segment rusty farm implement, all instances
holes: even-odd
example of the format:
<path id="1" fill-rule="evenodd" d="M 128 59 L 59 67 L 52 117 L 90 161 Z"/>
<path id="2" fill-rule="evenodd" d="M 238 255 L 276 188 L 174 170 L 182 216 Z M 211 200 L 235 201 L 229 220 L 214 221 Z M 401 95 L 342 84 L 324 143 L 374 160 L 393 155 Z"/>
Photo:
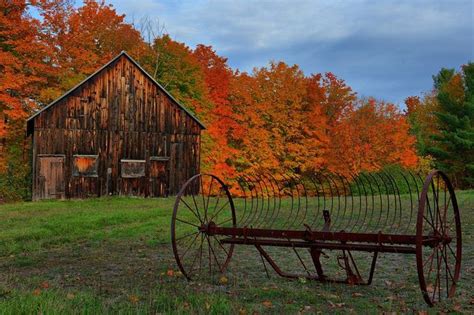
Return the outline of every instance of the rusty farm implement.
<path id="1" fill-rule="evenodd" d="M 266 269 L 266 263 L 279 275 L 288 278 L 304 278 L 326 282 L 340 282 L 357 285 L 371 285 L 379 253 L 413 254 L 415 258 L 420 289 L 426 302 L 431 305 L 454 296 L 460 274 L 461 258 L 461 226 L 459 210 L 454 190 L 447 176 L 439 171 L 433 171 L 425 178 L 409 172 L 385 173 L 363 173 L 356 176 L 345 176 L 325 173 L 301 175 L 297 174 L 287 175 L 258 174 L 243 176 L 227 184 L 212 174 L 197 174 L 186 182 L 177 196 L 172 217 L 171 232 L 173 250 L 177 264 L 187 279 L 191 280 L 217 272 L 224 272 L 230 262 L 236 245 L 255 246 Z M 286 248 L 295 254 L 295 261 L 300 263 L 302 271 L 298 273 L 288 272 L 278 264 L 268 249 L 273 247 Z M 345 277 L 336 280 L 327 275 L 320 258 L 325 255 L 325 251 L 340 251 L 337 262 L 345 273 Z M 354 257 L 355 252 L 371 254 L 367 278 L 363 277 Z M 313 267 L 300 256 L 303 249 Z"/>

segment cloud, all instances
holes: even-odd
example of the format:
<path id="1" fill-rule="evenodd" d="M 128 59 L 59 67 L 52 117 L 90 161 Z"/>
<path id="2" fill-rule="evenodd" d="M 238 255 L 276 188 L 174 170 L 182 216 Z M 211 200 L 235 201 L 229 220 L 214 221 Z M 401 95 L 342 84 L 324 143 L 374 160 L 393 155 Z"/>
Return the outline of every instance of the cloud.
<path id="1" fill-rule="evenodd" d="M 262 0 L 222 1 L 172 1 L 145 0 L 138 2 L 111 0 L 118 11 L 136 19 L 145 15 L 157 19 L 166 26 L 166 30 L 172 37 L 193 47 L 199 43 L 213 46 L 219 54 L 229 57 L 230 66 L 249 72 L 253 67 L 266 65 L 269 60 L 283 60 L 291 64 L 299 64 L 306 73 L 331 71 L 343 78 L 360 94 L 374 96 L 399 103 L 407 96 L 431 89 L 431 76 L 442 67 L 457 67 L 474 58 L 473 45 L 473 2 L 469 0 L 441 1 L 414 0 L 394 1 L 371 1 L 365 0 L 343 1 L 305 1 L 301 0 L 273 1 Z"/>

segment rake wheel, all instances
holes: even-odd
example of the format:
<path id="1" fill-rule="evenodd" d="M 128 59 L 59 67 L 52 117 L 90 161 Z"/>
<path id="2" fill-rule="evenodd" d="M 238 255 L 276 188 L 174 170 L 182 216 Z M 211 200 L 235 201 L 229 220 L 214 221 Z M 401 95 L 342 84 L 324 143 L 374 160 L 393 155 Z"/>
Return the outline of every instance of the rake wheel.
<path id="1" fill-rule="evenodd" d="M 461 245 L 461 225 L 459 209 L 453 188 L 448 178 L 443 172 L 435 170 L 429 174 L 424 183 L 423 189 L 420 196 L 416 235 L 416 258 L 420 288 L 427 303 L 431 306 L 446 299 L 453 297 L 456 289 L 456 285 L 460 275 L 461 259 L 462 250 Z M 427 237 L 435 242 L 427 243 L 422 240 Z"/>
<path id="2" fill-rule="evenodd" d="M 220 179 L 213 175 L 207 174 L 198 174 L 189 179 L 178 193 L 174 207 L 171 225 L 171 236 L 173 252 L 179 268 L 185 277 L 189 280 L 195 280 L 207 275 L 211 277 L 217 272 L 221 273 L 225 271 L 232 256 L 234 245 L 220 243 L 224 236 L 213 235 L 207 231 L 213 226 L 236 227 L 235 208 L 228 188 Z"/>

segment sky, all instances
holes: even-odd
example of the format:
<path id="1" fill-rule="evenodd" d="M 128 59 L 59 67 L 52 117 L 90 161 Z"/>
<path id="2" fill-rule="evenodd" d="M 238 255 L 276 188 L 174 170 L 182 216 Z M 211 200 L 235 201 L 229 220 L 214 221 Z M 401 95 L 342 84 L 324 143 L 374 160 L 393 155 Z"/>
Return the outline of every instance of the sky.
<path id="1" fill-rule="evenodd" d="M 306 74 L 332 72 L 344 80 L 361 96 L 371 96 L 403 106 L 403 100 L 409 95 L 418 95 L 432 88 L 432 76 L 443 67 L 459 69 L 461 65 L 474 60 L 474 0 L 427 1 L 421 0 L 343 1 L 263 0 L 205 1 L 141 0 L 137 1 L 109 0 L 119 13 L 126 14 L 127 20 L 136 22 L 145 17 L 164 27 L 165 33 L 193 48 L 197 44 L 212 45 L 219 55 L 227 57 L 232 68 L 250 72 L 253 68 L 268 65 L 269 61 L 283 61 L 291 65 L 298 64 Z"/>

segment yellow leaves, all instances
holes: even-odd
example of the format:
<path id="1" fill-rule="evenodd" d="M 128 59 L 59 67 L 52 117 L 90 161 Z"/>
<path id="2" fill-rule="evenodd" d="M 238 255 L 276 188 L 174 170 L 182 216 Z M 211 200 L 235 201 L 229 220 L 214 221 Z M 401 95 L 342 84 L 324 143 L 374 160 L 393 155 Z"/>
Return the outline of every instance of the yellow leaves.
<path id="1" fill-rule="evenodd" d="M 219 279 L 219 283 L 222 285 L 227 285 L 228 283 L 228 278 L 225 276 L 221 276 Z"/>
<path id="2" fill-rule="evenodd" d="M 240 308 L 238 312 L 239 315 L 247 315 L 247 310 L 244 308 Z"/>
<path id="3" fill-rule="evenodd" d="M 72 293 L 68 293 L 66 296 L 66 299 L 71 300 L 73 300 L 75 297 L 76 296 Z"/>
<path id="4" fill-rule="evenodd" d="M 264 300 L 262 303 L 262 305 L 266 308 L 271 308 L 273 307 L 273 303 L 269 300 Z"/>
<path id="5" fill-rule="evenodd" d="M 137 304 L 140 300 L 140 298 L 136 295 L 133 294 L 128 297 L 128 298 L 130 302 L 130 303 L 135 304 Z"/>

